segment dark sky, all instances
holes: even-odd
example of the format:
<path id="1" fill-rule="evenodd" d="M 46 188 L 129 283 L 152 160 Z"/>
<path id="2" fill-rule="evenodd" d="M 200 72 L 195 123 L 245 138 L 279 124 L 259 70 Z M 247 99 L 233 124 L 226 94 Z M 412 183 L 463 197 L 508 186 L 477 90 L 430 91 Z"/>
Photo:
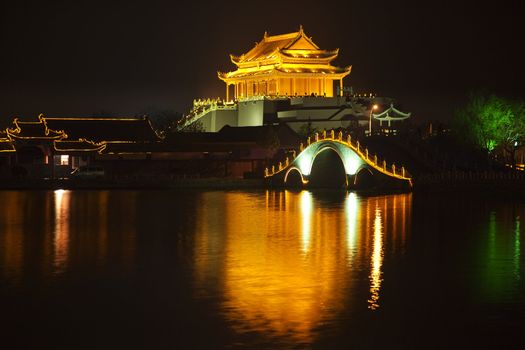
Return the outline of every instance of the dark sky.
<path id="1" fill-rule="evenodd" d="M 0 117 L 2 124 L 16 116 L 35 116 L 39 114 L 69 116 L 89 115 L 102 111 L 123 115 L 133 115 L 152 108 L 187 112 L 194 98 L 223 96 L 225 87 L 216 74 L 217 70 L 227 71 L 234 68 L 229 59 L 229 53 L 240 54 L 249 50 L 266 30 L 273 35 L 297 30 L 300 24 L 319 46 L 327 49 L 340 48 L 340 56 L 334 63 L 340 66 L 353 65 L 353 72 L 344 82 L 358 92 L 374 91 L 378 94 L 397 98 L 404 109 L 423 119 L 449 119 L 452 111 L 461 101 L 469 89 L 482 87 L 503 94 L 524 98 L 523 44 L 525 30 L 518 1 L 503 0 L 484 5 L 477 1 L 415 1 L 411 0 L 383 1 L 224 1 L 216 2 L 194 1 L 28 1 L 18 0 L 0 5 L 0 41 L 1 45 L 0 70 Z"/>

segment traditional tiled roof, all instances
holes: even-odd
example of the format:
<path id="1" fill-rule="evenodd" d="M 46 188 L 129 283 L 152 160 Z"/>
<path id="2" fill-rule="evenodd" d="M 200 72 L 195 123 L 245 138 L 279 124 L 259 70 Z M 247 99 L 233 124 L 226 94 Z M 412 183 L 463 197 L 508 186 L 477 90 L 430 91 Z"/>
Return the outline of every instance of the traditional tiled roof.
<path id="1" fill-rule="evenodd" d="M 253 62 L 275 58 L 276 58 L 282 54 L 292 57 L 297 53 L 305 55 L 307 52 L 313 55 L 310 57 L 325 58 L 333 56 L 337 56 L 337 50 L 330 51 L 322 50 L 304 33 L 302 26 L 301 26 L 299 31 L 285 34 L 269 36 L 265 31 L 265 33 L 262 40 L 256 44 L 253 48 L 246 53 L 239 56 L 231 55 L 230 56 L 233 63 L 238 64 Z"/>
<path id="2" fill-rule="evenodd" d="M 297 146 L 301 139 L 288 125 L 284 124 L 283 125 L 269 126 L 235 127 L 225 126 L 219 132 L 199 133 L 177 133 L 170 136 L 165 145 L 171 150 L 178 151 L 207 151 L 211 152 L 224 151 L 231 151 L 237 149 L 243 149 L 255 147 L 264 143 L 267 133 L 271 130 L 279 140 L 280 147 L 288 148 Z"/>
<path id="3" fill-rule="evenodd" d="M 61 152 L 100 152 L 105 149 L 106 145 L 105 143 L 97 143 L 83 139 L 75 141 L 63 140 L 56 140 L 54 143 L 54 147 L 56 151 Z"/>
<path id="4" fill-rule="evenodd" d="M 333 66 L 315 67 L 302 66 L 300 67 L 292 67 L 283 63 L 282 65 L 260 67 L 256 72 L 250 69 L 243 69 L 241 68 L 233 72 L 224 73 L 220 72 L 219 77 L 223 79 L 230 78 L 239 78 L 251 76 L 259 76 L 270 75 L 275 73 L 316 74 L 349 74 L 351 71 L 351 66 L 345 68 L 341 68 Z"/>
<path id="5" fill-rule="evenodd" d="M 237 70 L 228 72 L 218 72 L 218 76 L 221 80 L 228 81 L 231 79 L 243 79 L 247 77 L 260 76 L 264 77 L 274 75 L 298 76 L 303 74 L 309 77 L 316 74 L 324 74 L 331 75 L 333 79 L 340 79 L 350 73 L 351 67 L 341 68 L 332 66 L 330 62 L 337 57 L 339 50 L 322 50 L 308 37 L 305 34 L 301 27 L 300 31 L 281 35 L 269 36 L 265 33 L 262 41 L 258 43 L 248 52 L 239 56 L 230 55 L 232 62 L 237 65 Z"/>
<path id="6" fill-rule="evenodd" d="M 134 142 L 109 142 L 105 143 L 105 148 L 99 153 L 108 154 L 140 154 L 156 152 L 165 152 L 169 151 L 169 147 L 163 142 L 158 141 L 152 142 L 144 142 L 140 143 Z"/>
<path id="7" fill-rule="evenodd" d="M 5 129 L 9 138 L 22 139 L 44 139 L 53 140 L 65 138 L 68 136 L 62 131 L 57 131 L 48 127 L 42 115 L 39 115 L 38 121 L 34 122 L 22 121 L 17 118 L 13 120 L 14 127 Z"/>
<path id="8" fill-rule="evenodd" d="M 12 140 L 8 138 L 6 133 L 1 131 L 0 132 L 0 152 L 15 152 L 15 149 Z"/>
<path id="9" fill-rule="evenodd" d="M 147 118 L 63 118 L 45 117 L 48 127 L 54 130 L 63 130 L 67 135 L 69 140 L 76 140 L 83 139 L 92 141 L 98 143 L 106 141 L 122 141 L 145 142 L 157 141 L 161 139 L 159 135 L 155 132 Z"/>
<path id="10" fill-rule="evenodd" d="M 378 120 L 403 120 L 409 118 L 411 115 L 411 113 L 405 113 L 397 109 L 391 104 L 389 108 L 381 113 L 376 114 L 372 114 L 373 117 Z"/>
<path id="11" fill-rule="evenodd" d="M 291 58 L 298 58 L 296 59 L 305 58 L 328 59 L 335 59 L 338 55 L 339 49 L 331 50 L 332 51 L 324 50 L 297 50 L 284 49 L 280 50 L 281 55 Z"/>

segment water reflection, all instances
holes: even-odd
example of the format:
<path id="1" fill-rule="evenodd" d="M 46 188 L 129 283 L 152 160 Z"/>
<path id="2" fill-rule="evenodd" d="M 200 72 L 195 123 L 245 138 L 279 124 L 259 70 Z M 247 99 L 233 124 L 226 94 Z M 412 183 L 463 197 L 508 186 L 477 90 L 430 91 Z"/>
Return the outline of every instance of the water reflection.
<path id="1" fill-rule="evenodd" d="M 348 257 L 348 261 L 350 265 L 353 258 L 356 253 L 357 248 L 356 244 L 358 243 L 356 242 L 358 235 L 357 229 L 359 210 L 359 205 L 357 195 L 352 192 L 348 194 L 345 203 L 347 224 L 347 239 Z"/>
<path id="2" fill-rule="evenodd" d="M 60 190 L 56 190 L 54 193 L 55 212 L 54 221 L 54 240 L 53 238 L 54 254 L 53 265 L 55 268 L 55 273 L 61 273 L 65 271 L 67 267 L 69 241 L 70 207 L 70 191 Z"/>
<path id="3" fill-rule="evenodd" d="M 25 219 L 24 214 L 24 210 L 29 199 L 24 193 L 13 191 L 11 192 L 4 192 L 3 200 L 0 200 L 0 255 L 1 259 L 0 263 L 5 277 L 11 279 L 16 279 L 21 275 L 24 257 L 23 242 L 24 244 L 23 227 Z"/>
<path id="4" fill-rule="evenodd" d="M 516 216 L 515 222 L 514 237 L 514 254 L 513 258 L 514 270 L 514 277 L 516 280 L 520 280 L 521 276 L 521 270 L 520 272 L 521 262 L 521 244 L 520 237 L 521 233 L 520 226 L 520 217 Z"/>
<path id="5" fill-rule="evenodd" d="M 295 344 L 308 343 L 314 338 L 318 327 L 344 309 L 366 307 L 373 310 L 379 308 L 383 258 L 385 251 L 384 244 L 400 245 L 406 234 L 399 232 L 408 226 L 406 220 L 410 219 L 406 212 L 410 206 L 411 198 L 409 194 L 375 197 L 361 197 L 354 193 L 339 197 L 308 192 L 269 191 L 262 196 L 234 192 L 219 196 L 214 193 L 204 194 L 196 244 L 196 291 L 200 297 L 204 297 L 211 281 L 222 281 L 223 313 L 238 333 L 260 332 L 273 339 L 287 339 Z M 362 294 L 355 282 L 361 279 L 370 280 L 369 297 Z M 386 213 L 395 214 L 400 217 L 389 226 L 390 232 L 384 232 Z M 215 241 L 213 255 L 209 254 L 211 241 Z M 224 199 L 220 204 L 216 202 L 217 198 Z M 385 239 L 386 233 L 391 240 Z"/>
<path id="6" fill-rule="evenodd" d="M 307 253 L 310 245 L 311 227 L 312 215 L 313 199 L 311 193 L 306 191 L 302 191 L 300 195 L 300 202 L 301 208 L 300 212 L 301 216 L 302 238 L 302 249 L 304 253 Z M 286 194 L 289 195 L 288 191 Z"/>
<path id="7" fill-rule="evenodd" d="M 480 245 L 483 270 L 479 271 L 483 274 L 483 277 L 478 279 L 482 286 L 476 292 L 476 296 L 487 302 L 502 302 L 512 295 L 518 290 L 522 272 L 521 269 L 523 263 L 521 255 L 521 233 L 520 216 L 513 211 L 501 212 L 491 211 L 489 215 L 488 224 L 486 230 L 486 243 Z"/>
<path id="8" fill-rule="evenodd" d="M 72 265 L 78 266 L 104 266 L 109 264 L 109 255 L 113 262 L 118 261 L 124 266 L 133 264 L 136 245 L 135 239 L 137 228 L 136 221 L 138 210 L 138 200 L 135 192 L 114 192 L 110 195 L 110 191 L 79 191 L 57 190 L 55 191 L 8 191 L 0 192 L 0 279 L 5 278 L 15 284 L 23 279 L 24 275 L 39 276 L 62 276 L 72 269 Z"/>
<path id="9" fill-rule="evenodd" d="M 383 240 L 382 238 L 383 234 L 382 229 L 383 227 L 381 217 L 381 211 L 377 206 L 375 212 L 374 225 L 373 248 L 371 268 L 370 279 L 371 286 L 370 287 L 371 298 L 368 300 L 369 305 L 368 307 L 373 310 L 377 309 L 379 306 L 379 293 L 381 285 L 381 277 L 382 273 L 381 270 L 383 258 Z"/>

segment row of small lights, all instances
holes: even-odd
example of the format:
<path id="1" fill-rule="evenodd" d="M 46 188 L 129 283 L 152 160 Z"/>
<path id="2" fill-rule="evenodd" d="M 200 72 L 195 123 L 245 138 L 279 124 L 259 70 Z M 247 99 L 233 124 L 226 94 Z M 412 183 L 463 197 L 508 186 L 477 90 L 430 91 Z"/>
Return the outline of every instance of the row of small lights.
<path id="1" fill-rule="evenodd" d="M 401 174 L 397 174 L 395 164 L 391 164 L 391 172 L 387 167 L 387 163 L 384 159 L 381 167 L 377 163 L 377 155 L 374 155 L 373 162 L 369 157 L 369 152 L 366 147 L 363 154 L 361 150 L 359 141 L 356 141 L 356 145 L 354 146 L 351 141 L 351 135 L 348 134 L 344 142 L 342 131 L 338 132 L 337 140 L 335 137 L 335 132 L 332 128 L 327 138 L 327 132 L 324 130 L 321 138 L 317 132 L 314 135 L 314 142 L 311 141 L 311 137 L 307 138 L 307 147 L 316 142 L 327 140 L 336 140 L 347 145 L 357 152 L 364 159 L 372 165 L 378 170 L 389 175 L 402 178 L 411 181 L 411 178 L 406 176 L 407 172 L 403 166 L 401 168 Z M 289 157 L 286 157 L 285 163 L 279 162 L 278 165 L 277 172 L 274 165 L 271 169 L 265 168 L 265 177 L 273 176 L 283 170 L 291 164 Z M 301 153 L 305 148 L 303 143 L 301 143 L 299 148 Z M 293 150 L 293 159 L 297 158 L 296 150 Z"/>

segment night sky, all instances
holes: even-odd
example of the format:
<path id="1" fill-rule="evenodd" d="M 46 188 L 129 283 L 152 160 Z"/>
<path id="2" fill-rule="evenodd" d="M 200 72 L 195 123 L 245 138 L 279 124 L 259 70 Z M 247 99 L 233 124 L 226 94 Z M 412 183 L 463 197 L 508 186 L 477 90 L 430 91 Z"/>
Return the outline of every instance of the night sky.
<path id="1" fill-rule="evenodd" d="M 525 96 L 523 62 L 524 26 L 519 2 L 505 0 L 483 5 L 476 1 L 368 1 L 224 1 L 220 2 L 188 1 L 84 1 L 13 1 L 0 5 L 0 41 L 1 45 L 0 70 L 0 116 L 3 127 L 14 117 L 34 117 L 40 113 L 50 116 L 80 116 L 103 112 L 121 115 L 134 115 L 150 109 L 167 109 L 187 113 L 194 98 L 224 96 L 224 84 L 217 77 L 216 70 L 227 71 L 235 68 L 229 60 L 229 53 L 240 54 L 252 48 L 266 30 L 271 34 L 280 34 L 297 30 L 300 24 L 320 47 L 326 49 L 340 48 L 340 56 L 333 64 L 340 66 L 353 65 L 352 73 L 345 80 L 345 86 L 353 86 L 356 92 L 370 92 L 397 98 L 405 111 L 412 111 L 417 118 L 448 120 L 469 89 L 482 87 L 495 92 L 521 98 Z"/>

